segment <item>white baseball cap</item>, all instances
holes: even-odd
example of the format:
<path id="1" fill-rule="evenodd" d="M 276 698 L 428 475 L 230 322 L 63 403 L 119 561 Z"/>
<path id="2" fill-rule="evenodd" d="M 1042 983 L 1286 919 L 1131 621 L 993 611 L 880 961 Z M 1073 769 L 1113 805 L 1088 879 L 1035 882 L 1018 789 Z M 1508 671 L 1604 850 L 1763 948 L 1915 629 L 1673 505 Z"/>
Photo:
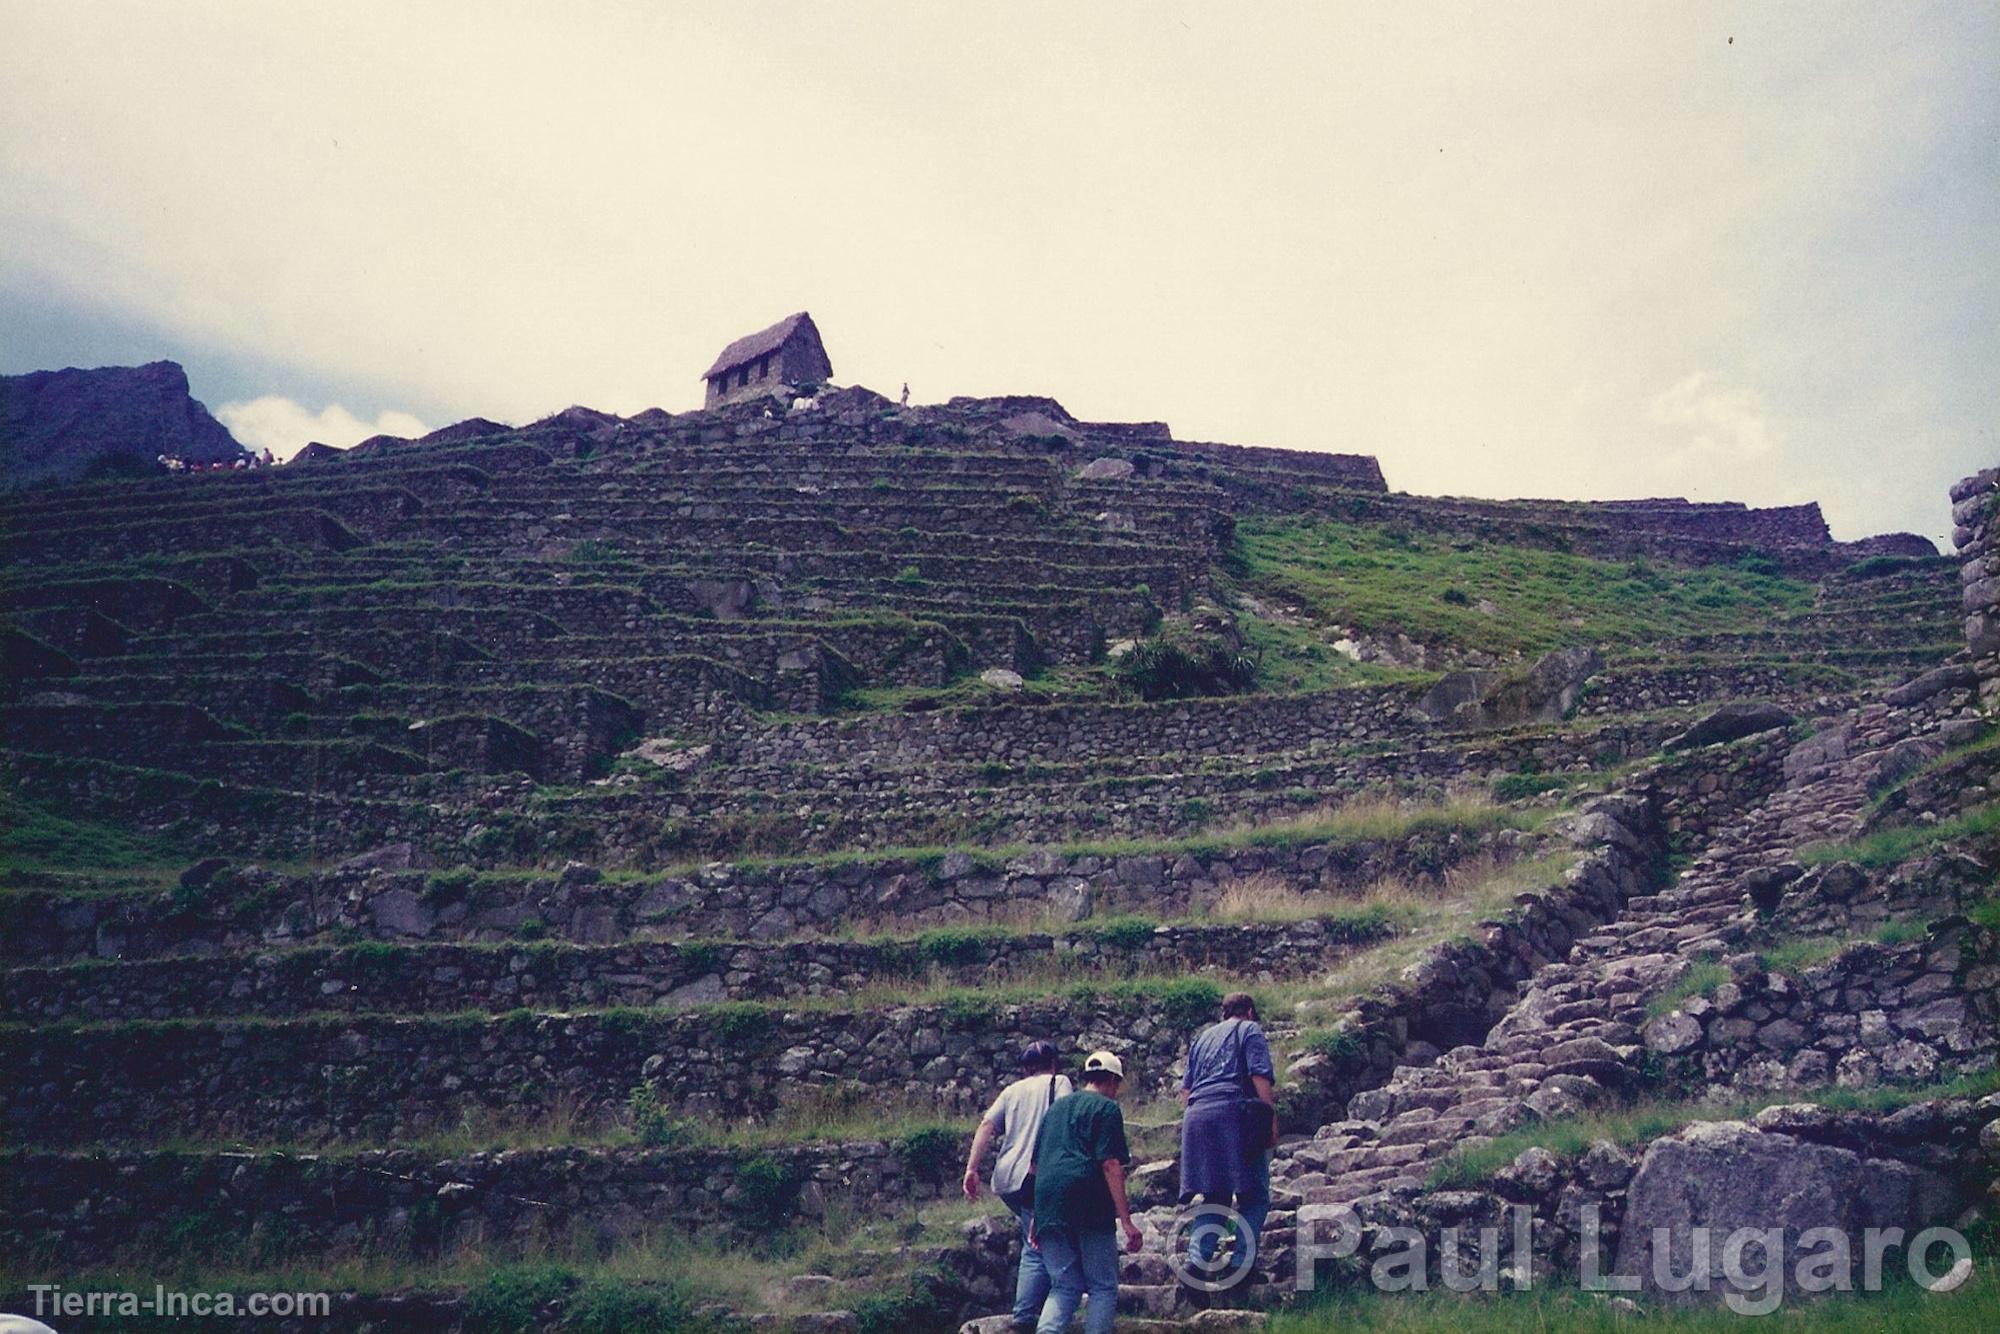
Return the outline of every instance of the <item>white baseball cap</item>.
<path id="1" fill-rule="evenodd" d="M 1083 1067 L 1084 1074 L 1100 1071 L 1110 1074 L 1122 1080 L 1124 1073 L 1122 1060 L 1112 1052 L 1102 1050 L 1092 1053 L 1086 1060 Z"/>

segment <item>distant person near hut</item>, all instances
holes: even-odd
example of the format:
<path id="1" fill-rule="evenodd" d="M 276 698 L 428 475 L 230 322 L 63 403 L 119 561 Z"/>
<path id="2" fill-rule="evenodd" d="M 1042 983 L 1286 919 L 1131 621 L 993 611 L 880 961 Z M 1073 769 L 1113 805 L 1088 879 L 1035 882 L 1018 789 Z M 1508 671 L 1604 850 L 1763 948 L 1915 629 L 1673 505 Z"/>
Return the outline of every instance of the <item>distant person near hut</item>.
<path id="1" fill-rule="evenodd" d="M 1275 1139 L 1275 1070 L 1252 996 L 1238 991 L 1224 998 L 1221 1021 L 1203 1030 L 1191 1043 L 1181 1091 L 1185 1110 L 1182 1131 L 1180 1198 L 1184 1205 L 1199 1199 L 1207 1206 L 1232 1206 L 1244 1223 L 1240 1229 L 1218 1209 L 1195 1206 L 1188 1261 L 1196 1275 L 1213 1272 L 1223 1233 L 1236 1231 L 1236 1266 L 1245 1274 L 1254 1262 L 1259 1234 L 1270 1211 L 1270 1152 Z"/>
<path id="2" fill-rule="evenodd" d="M 1022 1076 L 999 1093 L 977 1128 L 966 1164 L 962 1187 L 968 1200 L 978 1200 L 981 1188 L 979 1165 L 997 1139 L 1000 1147 L 991 1178 L 991 1188 L 1019 1221 L 1022 1246 L 1011 1325 L 1017 1334 L 1032 1330 L 1051 1288 L 1041 1251 L 1033 1243 L 1034 1150 L 1045 1115 L 1058 1099 L 1069 1096 L 1074 1090 L 1068 1077 L 1057 1073 L 1058 1051 L 1049 1041 L 1035 1041 L 1026 1048 L 1021 1057 Z"/>

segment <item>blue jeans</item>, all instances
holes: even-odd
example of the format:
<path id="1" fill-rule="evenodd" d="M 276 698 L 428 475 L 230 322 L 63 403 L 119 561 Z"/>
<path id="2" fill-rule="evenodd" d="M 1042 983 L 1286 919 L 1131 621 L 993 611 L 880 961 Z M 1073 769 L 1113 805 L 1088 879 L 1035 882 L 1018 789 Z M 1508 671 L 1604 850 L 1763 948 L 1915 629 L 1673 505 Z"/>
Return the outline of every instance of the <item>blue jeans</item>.
<path id="1" fill-rule="evenodd" d="M 1087 1291 L 1091 1299 L 1084 1334 L 1111 1334 L 1116 1314 L 1118 1283 L 1118 1251 L 1115 1233 L 1061 1229 L 1041 1234 L 1039 1241 L 1051 1288 L 1037 1325 L 1036 1334 L 1064 1334 Z"/>
<path id="2" fill-rule="evenodd" d="M 1270 1188 L 1270 1155 L 1265 1153 L 1257 1159 L 1257 1183 L 1252 1190 L 1236 1193 L 1233 1205 L 1248 1227 L 1249 1236 L 1237 1235 L 1238 1254 L 1246 1257 L 1243 1267 L 1246 1272 L 1255 1259 L 1260 1234 L 1271 1209 Z M 1201 1267 L 1213 1258 L 1220 1245 L 1224 1221 L 1220 1215 L 1215 1216 L 1216 1225 L 1203 1230 L 1199 1221 L 1207 1211 L 1199 1208 L 1194 1213 L 1196 1231 L 1190 1246 L 1190 1258 L 1197 1262 L 1197 1273 L 1206 1272 Z"/>
<path id="3" fill-rule="evenodd" d="M 1029 1240 L 1033 1222 L 1032 1210 L 1008 1204 L 1020 1223 L 1022 1252 L 1018 1269 L 1016 1290 L 1011 1319 L 1015 1327 L 1033 1326 L 1050 1292 L 1050 1278 L 1042 1253 Z"/>

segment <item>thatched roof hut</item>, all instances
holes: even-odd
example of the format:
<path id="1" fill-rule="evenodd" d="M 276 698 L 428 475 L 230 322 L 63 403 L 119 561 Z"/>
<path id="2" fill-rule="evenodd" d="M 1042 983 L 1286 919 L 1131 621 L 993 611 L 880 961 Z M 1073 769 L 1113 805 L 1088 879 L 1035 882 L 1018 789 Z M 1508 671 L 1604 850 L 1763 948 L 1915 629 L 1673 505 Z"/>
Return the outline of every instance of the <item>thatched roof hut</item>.
<path id="1" fill-rule="evenodd" d="M 793 385 L 825 383 L 833 371 L 817 329 L 808 312 L 799 312 L 727 345 L 703 377 L 707 382 L 706 407 L 765 396 L 785 396 Z"/>

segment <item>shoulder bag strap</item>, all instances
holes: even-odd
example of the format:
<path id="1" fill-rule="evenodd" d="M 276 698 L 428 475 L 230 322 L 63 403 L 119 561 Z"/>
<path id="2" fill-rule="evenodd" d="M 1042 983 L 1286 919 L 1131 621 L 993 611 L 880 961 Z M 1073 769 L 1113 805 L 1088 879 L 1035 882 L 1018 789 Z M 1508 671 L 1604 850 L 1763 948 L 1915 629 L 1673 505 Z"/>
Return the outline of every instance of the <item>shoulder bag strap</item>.
<path id="1" fill-rule="evenodd" d="M 1255 1096 L 1255 1089 L 1252 1083 L 1247 1064 L 1247 1053 L 1244 1047 L 1244 1032 L 1248 1021 L 1238 1018 L 1234 1036 L 1236 1041 L 1236 1065 L 1237 1075 L 1242 1091 L 1249 1096 Z"/>

